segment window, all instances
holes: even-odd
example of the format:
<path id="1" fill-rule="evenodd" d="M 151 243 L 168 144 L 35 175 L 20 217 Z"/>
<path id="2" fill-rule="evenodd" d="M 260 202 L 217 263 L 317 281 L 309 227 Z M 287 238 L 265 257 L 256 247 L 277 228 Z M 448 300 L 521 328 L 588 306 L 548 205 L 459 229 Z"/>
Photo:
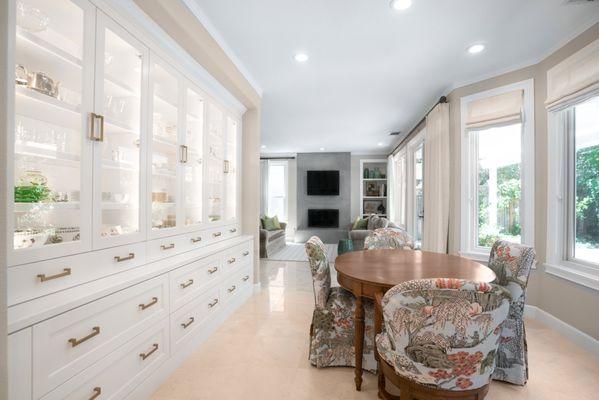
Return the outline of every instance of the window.
<path id="1" fill-rule="evenodd" d="M 405 149 L 394 156 L 395 168 L 395 176 L 394 174 L 396 188 L 395 197 L 396 216 L 398 225 L 404 229 L 407 229 L 406 216 L 406 188 L 407 184 L 406 157 L 406 152 Z"/>
<path id="2" fill-rule="evenodd" d="M 268 162 L 267 203 L 266 212 L 268 216 L 278 216 L 279 221 L 287 221 L 287 161 L 271 161 Z"/>
<path id="3" fill-rule="evenodd" d="M 414 198 L 414 208 L 413 212 L 414 220 L 414 240 L 419 248 L 422 241 L 422 237 L 424 222 L 424 143 L 422 140 L 417 146 L 413 154 L 413 172 L 414 170 L 413 178 L 414 178 L 413 182 L 414 188 L 413 192 Z"/>
<path id="4" fill-rule="evenodd" d="M 521 153 L 522 125 L 519 123 L 505 126 L 470 132 L 472 147 L 476 156 L 476 211 L 475 215 L 476 223 L 476 234 L 475 239 L 477 247 L 488 248 L 498 239 L 502 239 L 517 243 L 521 243 L 520 210 L 521 188 Z"/>
<path id="5" fill-rule="evenodd" d="M 517 243 L 533 244 L 534 218 L 533 204 L 534 196 L 534 90 L 532 81 L 525 81 L 466 97 L 461 99 L 462 128 L 462 158 L 461 243 L 460 248 L 463 255 L 482 260 L 487 260 L 491 247 L 496 240 L 501 239 Z"/>
<path id="6" fill-rule="evenodd" d="M 571 112 L 573 116 L 573 128 L 568 136 L 568 187 L 572 188 L 568 201 L 567 220 L 568 242 L 567 257 L 571 260 L 599 264 L 599 96 L 574 107 Z"/>

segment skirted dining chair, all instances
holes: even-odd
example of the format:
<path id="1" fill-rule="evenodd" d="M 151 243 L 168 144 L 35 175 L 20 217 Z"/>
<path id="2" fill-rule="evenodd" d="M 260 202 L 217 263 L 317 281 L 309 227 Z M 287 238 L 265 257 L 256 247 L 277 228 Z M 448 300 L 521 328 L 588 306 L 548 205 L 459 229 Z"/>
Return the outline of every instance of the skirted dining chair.
<path id="1" fill-rule="evenodd" d="M 512 299 L 508 317 L 503 326 L 501 334 L 501 340 L 496 359 L 496 368 L 493 375 L 493 379 L 499 380 L 523 386 L 528 380 L 528 368 L 527 345 L 523 318 L 527 284 L 535 258 L 534 248 L 524 245 L 511 243 L 506 241 L 498 240 L 493 244 L 488 265 L 495 273 L 497 277 L 494 283 L 502 286 L 510 292 Z"/>
<path id="2" fill-rule="evenodd" d="M 338 366 L 344 366 L 351 367 L 355 366 L 355 353 L 354 340 L 355 336 L 354 319 L 356 300 L 353 294 L 340 287 L 331 287 L 331 281 L 330 268 L 324 245 L 318 237 L 314 236 L 308 240 L 305 246 L 309 261 L 313 282 L 315 305 L 310 332 L 310 352 L 309 357 L 311 364 L 319 368 Z M 363 369 L 376 373 L 377 364 L 374 358 L 374 306 L 372 301 L 364 301 L 365 315 L 365 336 L 363 356 Z"/>
<path id="3" fill-rule="evenodd" d="M 384 399 L 394 399 L 385 389 L 385 377 L 400 389 L 401 400 L 482 399 L 486 396 L 500 339 L 501 326 L 508 314 L 510 294 L 499 285 L 455 279 L 438 278 L 408 281 L 391 288 L 384 296 L 377 294 L 377 330 L 382 315 L 382 332 L 376 336 L 377 356 L 379 360 L 379 396 Z"/>
<path id="4" fill-rule="evenodd" d="M 364 244 L 364 249 L 368 250 L 375 249 L 414 249 L 414 242 L 412 238 L 405 230 L 394 228 L 380 228 L 373 231 L 370 235 L 366 237 Z"/>

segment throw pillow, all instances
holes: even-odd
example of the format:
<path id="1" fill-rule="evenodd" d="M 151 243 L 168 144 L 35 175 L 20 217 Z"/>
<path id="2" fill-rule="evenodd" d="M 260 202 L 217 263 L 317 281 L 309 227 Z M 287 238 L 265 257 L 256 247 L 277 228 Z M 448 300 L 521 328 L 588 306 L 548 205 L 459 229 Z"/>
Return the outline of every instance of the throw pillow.
<path id="1" fill-rule="evenodd" d="M 358 216 L 353 225 L 352 230 L 365 230 L 367 229 L 368 219 L 363 219 L 359 217 Z"/>
<path id="2" fill-rule="evenodd" d="M 389 220 L 385 218 L 382 218 L 376 215 L 374 215 L 369 218 L 368 224 L 368 228 L 369 230 L 373 230 L 382 228 L 386 228 L 388 226 Z"/>
<path id="3" fill-rule="evenodd" d="M 278 216 L 276 215 L 272 218 L 273 220 L 273 222 L 276 229 L 278 230 L 282 229 L 282 228 L 278 219 Z"/>
<path id="4" fill-rule="evenodd" d="M 276 230 L 281 229 L 280 225 L 276 216 L 271 218 L 267 216 L 265 216 L 263 220 L 264 229 L 268 231 L 272 231 Z M 276 224 L 275 222 L 276 219 Z"/>

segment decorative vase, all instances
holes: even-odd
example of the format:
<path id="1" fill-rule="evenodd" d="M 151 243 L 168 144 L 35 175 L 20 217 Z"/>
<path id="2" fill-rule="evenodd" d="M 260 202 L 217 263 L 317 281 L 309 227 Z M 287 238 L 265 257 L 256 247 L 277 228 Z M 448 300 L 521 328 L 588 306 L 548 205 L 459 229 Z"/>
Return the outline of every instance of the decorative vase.
<path id="1" fill-rule="evenodd" d="M 363 172 L 363 177 L 364 179 L 368 179 L 369 177 L 369 171 L 366 167 Z"/>

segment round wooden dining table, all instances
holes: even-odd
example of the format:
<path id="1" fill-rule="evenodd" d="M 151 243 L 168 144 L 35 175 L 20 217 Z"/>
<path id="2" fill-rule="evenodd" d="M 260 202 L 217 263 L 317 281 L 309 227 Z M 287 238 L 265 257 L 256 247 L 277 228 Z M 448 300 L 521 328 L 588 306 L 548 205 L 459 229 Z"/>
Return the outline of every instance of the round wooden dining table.
<path id="1" fill-rule="evenodd" d="M 416 279 L 445 278 L 454 278 L 485 282 L 492 282 L 496 277 L 495 273 L 489 268 L 470 259 L 452 255 L 422 251 L 389 249 L 376 249 L 350 252 L 337 257 L 335 261 L 335 266 L 340 286 L 352 292 L 356 296 L 355 321 L 355 378 L 356 390 L 360 391 L 362 382 L 362 367 L 364 336 L 364 307 L 363 298 L 374 299 L 376 293 L 384 294 L 388 290 L 400 283 Z"/>

